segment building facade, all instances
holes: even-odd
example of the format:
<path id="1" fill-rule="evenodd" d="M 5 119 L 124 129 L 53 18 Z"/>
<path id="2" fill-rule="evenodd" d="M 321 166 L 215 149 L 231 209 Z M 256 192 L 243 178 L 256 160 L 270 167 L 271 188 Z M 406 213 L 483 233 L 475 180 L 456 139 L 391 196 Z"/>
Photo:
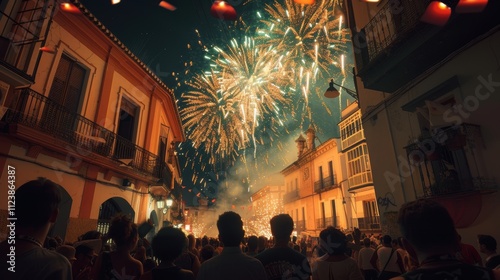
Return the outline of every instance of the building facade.
<path id="1" fill-rule="evenodd" d="M 298 159 L 281 171 L 285 181 L 285 193 L 283 197 L 284 211 L 293 218 L 298 235 L 318 237 L 320 231 L 328 226 L 333 226 L 345 230 L 352 229 L 351 207 L 347 205 L 349 195 L 346 191 L 347 184 L 342 184 L 347 178 L 343 173 L 341 155 L 338 148 L 339 138 L 332 138 L 316 147 L 314 142 L 315 138 L 315 131 L 311 126 L 306 133 L 306 139 L 302 135 L 296 140 L 298 151 Z"/>
<path id="2" fill-rule="evenodd" d="M 476 234 L 490 234 L 500 241 L 500 229 L 496 225 L 499 218 L 499 208 L 498 175 L 500 171 L 496 158 L 500 152 L 500 132 L 495 121 L 499 118 L 500 91 L 500 19 L 497 15 L 500 8 L 500 1 L 470 1 L 475 7 L 465 5 L 465 1 L 451 1 L 450 7 L 443 10 L 449 14 L 444 19 L 426 8 L 439 2 L 427 0 L 419 1 L 380 1 L 373 3 L 358 1 L 344 1 L 349 26 L 351 30 L 356 64 L 355 74 L 365 134 L 370 152 L 373 179 L 384 232 L 398 236 L 395 220 L 398 209 L 403 203 L 420 198 L 433 199 L 440 202 L 449 210 L 465 243 L 476 244 Z"/>
<path id="3" fill-rule="evenodd" d="M 175 152 L 176 145 L 185 139 L 173 92 L 157 76 L 87 10 L 77 1 L 59 5 L 54 1 L 1 1 L 0 6 L 1 37 L 0 54 L 1 121 L 0 126 L 0 179 L 6 181 L 8 168 L 15 168 L 16 186 L 38 177 L 47 177 L 62 186 L 63 199 L 58 221 L 50 234 L 60 236 L 69 241 L 75 241 L 79 235 L 89 230 L 106 231 L 111 216 L 119 212 L 130 214 L 136 223 L 148 222 L 158 229 L 164 219 L 169 219 L 157 205 L 156 201 L 163 200 L 171 193 L 180 202 L 180 195 L 181 174 Z M 7 197 L 0 196 L 0 211 L 3 225 L 7 219 Z M 6 184 L 1 184 L 0 191 L 7 193 Z M 174 203 L 172 209 L 181 207 L 182 203 Z"/>
<path id="4" fill-rule="evenodd" d="M 272 235 L 270 225 L 270 219 L 276 215 L 284 213 L 283 202 L 283 197 L 285 193 L 285 187 L 277 185 L 273 186 L 268 185 L 251 195 L 251 204 L 246 207 L 246 213 L 250 213 L 247 221 L 245 225 L 247 235 L 265 236 L 269 239 Z"/>
<path id="5" fill-rule="evenodd" d="M 347 190 L 349 194 L 352 217 L 352 226 L 358 228 L 363 232 L 380 232 L 380 219 L 376 199 L 371 170 L 370 158 L 362 124 L 362 115 L 357 102 L 351 102 L 341 113 L 341 121 L 339 122 L 340 140 L 340 148 L 343 155 L 343 165 L 347 174 Z"/>

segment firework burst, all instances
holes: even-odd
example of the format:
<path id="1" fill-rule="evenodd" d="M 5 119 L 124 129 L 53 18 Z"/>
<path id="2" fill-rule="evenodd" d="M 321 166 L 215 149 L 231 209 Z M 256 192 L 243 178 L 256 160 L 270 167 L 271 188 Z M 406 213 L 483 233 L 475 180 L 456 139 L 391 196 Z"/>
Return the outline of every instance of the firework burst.
<path id="1" fill-rule="evenodd" d="M 213 72 L 208 75 L 202 74 L 193 78 L 192 82 L 187 83 L 191 90 L 182 95 L 183 100 L 187 105 L 180 112 L 183 119 L 185 128 L 191 139 L 195 149 L 202 150 L 210 156 L 209 164 L 214 164 L 217 156 L 234 159 L 238 154 L 238 150 L 243 144 L 235 128 L 241 125 L 239 120 L 234 113 L 234 100 L 230 95 L 225 93 L 220 83 L 221 78 Z"/>
<path id="2" fill-rule="evenodd" d="M 321 0 L 312 5 L 300 5 L 291 0 L 286 0 L 282 2 L 277 1 L 272 4 L 267 4 L 261 21 L 265 27 L 258 30 L 258 37 L 264 45 L 274 46 L 281 59 L 282 67 L 294 72 L 294 81 L 303 94 L 307 94 L 312 83 L 319 79 L 329 77 L 334 68 L 339 68 L 340 61 L 339 54 L 346 52 L 346 46 L 348 30 L 342 27 L 343 19 L 336 0 Z"/>

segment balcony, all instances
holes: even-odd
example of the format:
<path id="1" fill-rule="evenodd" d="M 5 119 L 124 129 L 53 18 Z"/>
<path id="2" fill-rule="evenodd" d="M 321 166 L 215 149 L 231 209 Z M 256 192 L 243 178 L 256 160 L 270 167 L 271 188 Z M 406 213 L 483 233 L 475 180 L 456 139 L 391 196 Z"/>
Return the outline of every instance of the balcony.
<path id="1" fill-rule="evenodd" d="M 6 132 L 19 134 L 20 127 L 26 127 L 52 137 L 51 143 L 44 143 L 50 148 L 60 148 L 67 153 L 72 152 L 91 161 L 95 160 L 97 155 L 113 161 L 115 166 L 127 166 L 140 173 L 158 178 L 166 178 L 172 182 L 172 172 L 165 163 L 161 163 L 156 155 L 138 146 L 131 142 L 82 116 L 70 111 L 52 100 L 28 88 L 24 88 L 14 93 L 15 100 L 10 103 L 9 109 L 2 120 Z M 36 143 L 42 141 L 29 133 L 22 134 L 28 141 Z"/>
<path id="2" fill-rule="evenodd" d="M 316 229 L 319 230 L 324 229 L 327 227 L 332 226 L 336 228 L 338 228 L 338 222 L 340 218 L 341 217 L 337 216 L 335 217 L 329 217 L 316 219 Z"/>
<path id="3" fill-rule="evenodd" d="M 450 195 L 464 192 L 479 191 L 488 191 L 497 189 L 496 185 L 492 179 L 487 179 L 482 169 L 478 168 L 480 165 L 477 143 L 481 141 L 481 132 L 479 126 L 471 124 L 463 124 L 459 126 L 445 128 L 435 135 L 422 135 L 417 142 L 413 143 L 406 147 L 409 163 L 418 169 L 418 174 L 413 181 L 421 183 L 422 187 L 421 197 L 427 198 L 435 196 Z"/>
<path id="4" fill-rule="evenodd" d="M 355 223 L 356 221 L 358 225 L 357 227 L 361 230 L 379 230 L 381 229 L 380 222 L 380 217 L 378 216 L 374 216 L 370 217 L 366 217 L 360 218 L 355 219 Z"/>
<path id="5" fill-rule="evenodd" d="M 388 1 L 371 20 L 359 33 L 354 35 L 357 40 L 355 55 L 358 74 L 362 79 L 365 88 L 392 93 L 447 57 L 473 40 L 486 33 L 500 23 L 500 17 L 497 16 L 500 9 L 500 1 L 489 1 L 487 6 L 483 12 L 471 14 L 458 14 L 453 12 L 447 24 L 443 27 L 435 26 L 419 21 L 431 0 L 421 0 L 419 1 L 398 1 L 397 10 L 392 1 Z M 452 10 L 458 1 L 453 1 Z"/>
<path id="6" fill-rule="evenodd" d="M 304 220 L 299 221 L 295 222 L 295 230 L 300 233 L 301 232 L 306 230 L 306 224 Z"/>
<path id="7" fill-rule="evenodd" d="M 315 193 L 319 193 L 333 189 L 338 187 L 340 186 L 336 183 L 335 176 L 329 176 L 327 177 L 322 179 L 315 182 L 314 185 L 314 191 Z"/>
<path id="8" fill-rule="evenodd" d="M 442 129 L 438 134 L 432 135 L 424 132 L 417 141 L 405 147 L 410 165 L 414 172 L 411 173 L 415 196 L 417 197 L 436 200 L 445 205 L 454 219 L 457 228 L 465 227 L 473 223 L 482 207 L 481 195 L 498 191 L 498 186 L 494 180 L 485 173 L 485 169 L 479 167 L 485 165 L 482 161 L 482 153 L 487 152 L 482 149 L 482 139 L 480 126 L 465 123 L 459 126 L 455 126 Z"/>
<path id="9" fill-rule="evenodd" d="M 0 71 L 2 67 L 15 74 L 11 78 L 16 86 L 24 84 L 28 81 L 33 81 L 41 56 L 40 48 L 42 47 L 50 27 L 50 22 L 56 6 L 54 1 L 36 0 L 28 1 L 11 1 L 0 7 Z"/>
<path id="10" fill-rule="evenodd" d="M 283 199 L 283 203 L 289 203 L 299 199 L 300 198 L 298 189 L 284 194 Z"/>

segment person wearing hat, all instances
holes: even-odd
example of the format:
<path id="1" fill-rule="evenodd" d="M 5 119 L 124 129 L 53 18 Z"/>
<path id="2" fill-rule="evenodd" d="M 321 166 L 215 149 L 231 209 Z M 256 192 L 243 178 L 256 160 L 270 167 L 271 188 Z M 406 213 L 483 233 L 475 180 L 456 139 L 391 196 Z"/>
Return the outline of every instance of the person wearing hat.
<path id="1" fill-rule="evenodd" d="M 76 251 L 74 247 L 69 245 L 60 245 L 56 250 L 58 253 L 66 257 L 72 265 L 76 259 L 75 255 Z"/>

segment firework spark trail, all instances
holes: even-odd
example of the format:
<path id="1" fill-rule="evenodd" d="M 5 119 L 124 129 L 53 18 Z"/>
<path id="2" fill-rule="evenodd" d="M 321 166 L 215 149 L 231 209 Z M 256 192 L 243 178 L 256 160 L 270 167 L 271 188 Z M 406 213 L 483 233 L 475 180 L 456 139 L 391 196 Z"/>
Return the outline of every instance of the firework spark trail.
<path id="1" fill-rule="evenodd" d="M 345 82 L 346 74 L 343 54 L 347 51 L 348 31 L 338 10 L 339 0 L 319 0 L 313 5 L 304 6 L 296 4 L 291 0 L 282 0 L 265 5 L 264 10 L 257 12 L 256 21 L 250 23 L 257 28 L 249 28 L 224 44 L 208 47 L 204 45 L 198 32 L 198 44 L 202 51 L 200 58 L 189 62 L 185 74 L 193 75 L 192 81 L 186 83 L 189 89 L 181 97 L 181 102 L 186 106 L 180 111 L 186 133 L 200 156 L 209 155 L 209 165 L 213 165 L 218 161 L 224 161 L 229 165 L 238 161 L 244 162 L 248 173 L 246 150 L 252 148 L 253 159 L 258 156 L 257 147 L 261 145 L 275 146 L 282 152 L 281 135 L 290 133 L 295 128 L 287 127 L 292 123 L 301 127 L 312 121 L 319 112 L 312 112 L 311 107 L 319 103 L 328 115 L 333 115 L 329 107 L 323 100 L 322 91 L 326 82 L 331 78 Z M 264 153 L 261 158 L 269 164 L 269 154 L 261 149 Z M 202 164 L 202 160 L 192 160 L 189 165 Z M 198 179 L 199 175 L 193 175 L 193 179 Z"/>
<path id="2" fill-rule="evenodd" d="M 247 139 L 251 139 L 254 150 L 254 157 L 256 157 L 257 144 L 256 131 L 258 125 L 264 123 L 263 118 L 270 115 L 275 115 L 279 119 L 283 118 L 275 108 L 285 105 L 289 102 L 283 94 L 279 85 L 284 82 L 283 74 L 277 66 L 279 62 L 279 58 L 273 48 L 256 46 L 254 39 L 246 36 L 241 44 L 235 39 L 232 40 L 226 51 L 218 47 L 216 49 L 218 56 L 214 59 L 215 69 L 226 74 L 223 78 L 223 84 L 235 105 L 240 108 L 239 113 L 237 117 L 241 120 L 242 127 L 241 131 L 243 142 Z"/>
<path id="3" fill-rule="evenodd" d="M 183 100 L 189 105 L 181 109 L 180 113 L 184 121 L 185 130 L 189 132 L 194 148 L 202 149 L 211 156 L 209 163 L 214 165 L 215 161 L 215 155 L 220 155 L 223 157 L 235 158 L 238 154 L 237 148 L 243 145 L 234 128 L 241 126 L 239 119 L 231 113 L 233 109 L 233 101 L 228 93 L 224 92 L 219 82 L 218 76 L 213 73 L 209 76 L 203 74 L 195 77 L 193 82 L 187 84 L 193 89 L 182 96 Z"/>
<path id="4" fill-rule="evenodd" d="M 312 5 L 297 5 L 291 0 L 286 0 L 282 3 L 277 1 L 272 4 L 267 4 L 265 8 L 265 13 L 269 16 L 265 16 L 261 20 L 265 27 L 258 30 L 258 35 L 264 35 L 259 37 L 263 44 L 275 46 L 278 53 L 285 54 L 287 58 L 283 63 L 283 68 L 295 69 L 304 68 L 311 72 L 317 74 L 312 76 L 312 80 L 324 78 L 324 75 L 330 72 L 334 61 L 338 60 L 338 53 L 346 51 L 346 36 L 348 31 L 342 27 L 341 18 L 335 13 L 333 0 L 321 0 Z M 304 76 L 301 71 L 295 78 L 295 82 L 299 83 L 303 83 Z"/>

